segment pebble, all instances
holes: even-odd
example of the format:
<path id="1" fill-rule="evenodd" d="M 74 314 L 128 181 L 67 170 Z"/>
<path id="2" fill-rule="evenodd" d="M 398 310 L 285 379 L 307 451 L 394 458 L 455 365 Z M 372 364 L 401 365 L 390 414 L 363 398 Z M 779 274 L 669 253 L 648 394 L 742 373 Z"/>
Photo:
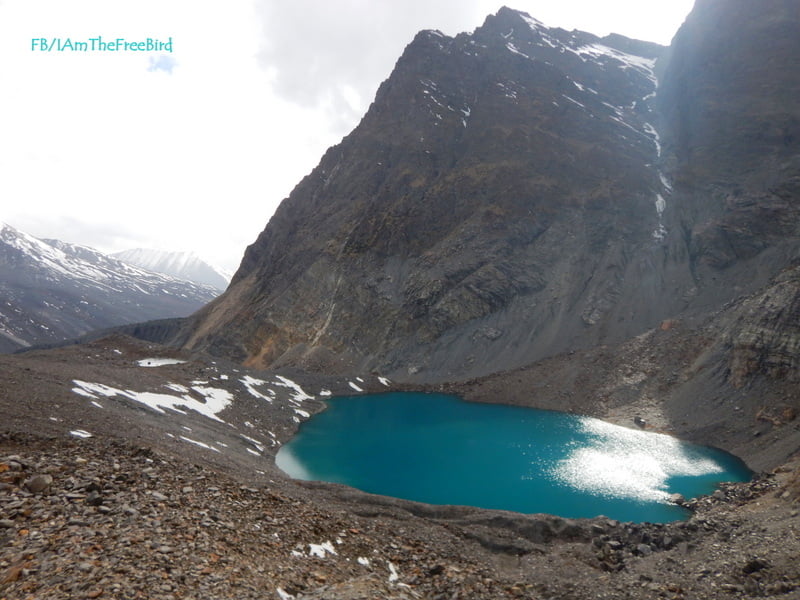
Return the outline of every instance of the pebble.
<path id="1" fill-rule="evenodd" d="M 103 502 L 103 498 L 101 494 L 96 491 L 92 491 L 86 496 L 85 503 L 90 506 L 100 506 Z"/>
<path id="2" fill-rule="evenodd" d="M 36 494 L 44 493 L 49 490 L 53 482 L 53 477 L 48 474 L 39 474 L 31 477 L 26 481 L 25 486 L 31 493 Z"/>

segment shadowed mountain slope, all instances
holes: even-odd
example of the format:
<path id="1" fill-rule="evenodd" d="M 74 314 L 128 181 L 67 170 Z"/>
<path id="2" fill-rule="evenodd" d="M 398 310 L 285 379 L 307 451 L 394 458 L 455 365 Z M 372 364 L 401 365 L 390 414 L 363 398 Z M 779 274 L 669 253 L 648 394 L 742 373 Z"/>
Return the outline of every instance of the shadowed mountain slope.
<path id="1" fill-rule="evenodd" d="M 701 0 L 668 49 L 614 35 L 602 39 L 587 33 L 548 28 L 528 15 L 503 8 L 472 33 L 450 38 L 434 31 L 422 31 L 407 48 L 356 130 L 324 155 L 318 167 L 295 188 L 247 252 L 228 292 L 189 321 L 181 339 L 187 347 L 233 357 L 253 366 L 300 365 L 313 370 L 376 369 L 398 378 L 431 382 L 488 374 L 563 352 L 626 340 L 670 318 L 700 316 L 743 294 L 754 293 L 797 257 L 798 126 L 798 71 L 792 67 L 800 34 L 794 3 L 774 0 L 759 4 Z"/>

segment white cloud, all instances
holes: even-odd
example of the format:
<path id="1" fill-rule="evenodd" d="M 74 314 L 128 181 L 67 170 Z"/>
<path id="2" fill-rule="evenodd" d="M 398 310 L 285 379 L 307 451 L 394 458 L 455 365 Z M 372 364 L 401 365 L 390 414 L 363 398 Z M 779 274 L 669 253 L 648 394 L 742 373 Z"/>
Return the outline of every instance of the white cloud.
<path id="1" fill-rule="evenodd" d="M 526 0 L 514 6 L 529 13 L 550 26 L 587 31 L 602 36 L 612 33 L 617 33 L 634 38 L 668 45 L 694 4 L 694 0 L 582 0 L 541 1 Z"/>
<path id="2" fill-rule="evenodd" d="M 156 56 L 150 56 L 148 70 L 149 72 L 160 71 L 171 74 L 177 63 L 173 57 L 167 54 L 161 54 Z"/>
<path id="3" fill-rule="evenodd" d="M 299 105 L 326 109 L 331 119 L 344 115 L 340 127 L 344 128 L 356 121 L 377 90 L 379 83 L 389 75 L 396 60 L 418 31 L 424 29 L 443 29 L 451 35 L 477 27 L 485 15 L 481 9 L 482 2 L 465 2 L 461 0 L 406 0 L 403 4 L 387 0 L 340 0 L 333 2 L 320 2 L 316 0 L 261 0 L 257 2 L 263 33 L 259 57 L 263 66 L 275 72 L 274 88 L 278 94 Z M 354 107 L 353 97 L 359 98 L 358 106 Z"/>

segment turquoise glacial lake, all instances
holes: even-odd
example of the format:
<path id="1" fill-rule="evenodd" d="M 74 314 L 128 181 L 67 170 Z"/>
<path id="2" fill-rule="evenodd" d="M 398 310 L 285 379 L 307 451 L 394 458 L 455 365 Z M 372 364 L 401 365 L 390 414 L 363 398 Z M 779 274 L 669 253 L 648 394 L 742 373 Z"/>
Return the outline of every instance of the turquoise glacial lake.
<path id="1" fill-rule="evenodd" d="M 670 436 L 623 427 L 593 418 L 513 406 L 472 403 L 451 396 L 415 393 L 392 393 L 329 399 L 327 409 L 302 424 L 296 436 L 279 451 L 275 463 L 294 479 L 341 483 L 371 493 L 434 504 L 464 505 L 526 513 L 547 513 L 569 518 L 604 516 L 623 521 L 662 523 L 685 518 L 688 512 L 667 500 L 675 492 L 687 498 L 712 493 L 720 482 L 749 480 L 752 474 L 741 460 L 721 450 L 687 443 Z"/>

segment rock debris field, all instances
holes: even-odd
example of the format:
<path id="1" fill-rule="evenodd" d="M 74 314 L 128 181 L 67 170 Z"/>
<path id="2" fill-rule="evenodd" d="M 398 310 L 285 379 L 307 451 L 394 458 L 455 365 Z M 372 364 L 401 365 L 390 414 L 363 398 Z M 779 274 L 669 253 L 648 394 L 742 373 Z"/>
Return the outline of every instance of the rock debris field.
<path id="1" fill-rule="evenodd" d="M 711 496 L 689 501 L 690 519 L 663 525 L 622 523 L 602 517 L 584 521 L 462 507 L 433 506 L 370 495 L 338 485 L 291 481 L 274 466 L 274 454 L 297 426 L 298 410 L 313 413 L 323 405 L 309 395 L 297 409 L 298 387 L 308 390 L 354 391 L 350 383 L 381 389 L 385 383 L 373 377 L 323 381 L 293 373 L 294 386 L 277 387 L 272 402 L 247 394 L 235 396 L 237 383 L 218 374 L 225 369 L 194 358 L 146 370 L 137 365 L 154 349 L 116 341 L 0 359 L 0 408 L 5 416 L 0 429 L 0 600 L 104 598 L 170 600 L 235 599 L 479 599 L 512 598 L 543 599 L 633 598 L 708 599 L 749 597 L 791 599 L 800 597 L 800 469 L 796 459 L 745 484 L 724 485 Z M 124 394 L 93 399 L 74 391 L 76 379 L 116 389 L 145 392 L 163 388 L 166 373 L 171 385 L 189 388 L 202 370 L 208 387 L 230 385 L 232 403 L 211 417 L 191 411 L 158 410 Z M 289 379 L 243 371 L 237 377 L 284 383 Z M 252 439 L 275 441 L 257 447 Z M 181 432 L 197 443 L 180 441 Z"/>
<path id="2" fill-rule="evenodd" d="M 319 501 L 291 498 L 265 487 L 253 488 L 221 473 L 118 441 L 43 439 L 19 434 L 0 437 L 0 598 L 151 598 L 155 600 L 215 598 L 711 598 L 744 596 L 794 598 L 800 589 L 797 471 L 767 476 L 753 483 L 731 486 L 694 503 L 695 515 L 690 521 L 666 525 L 633 525 L 601 520 L 571 522 L 549 518 L 527 520 L 530 531 L 520 530 L 512 517 L 499 513 L 474 529 L 435 518 L 426 525 L 418 516 L 364 516 L 364 510 L 324 509 Z M 479 531 L 506 518 L 508 529 L 495 537 L 493 549 Z M 500 548 L 504 536 L 509 547 Z"/>

